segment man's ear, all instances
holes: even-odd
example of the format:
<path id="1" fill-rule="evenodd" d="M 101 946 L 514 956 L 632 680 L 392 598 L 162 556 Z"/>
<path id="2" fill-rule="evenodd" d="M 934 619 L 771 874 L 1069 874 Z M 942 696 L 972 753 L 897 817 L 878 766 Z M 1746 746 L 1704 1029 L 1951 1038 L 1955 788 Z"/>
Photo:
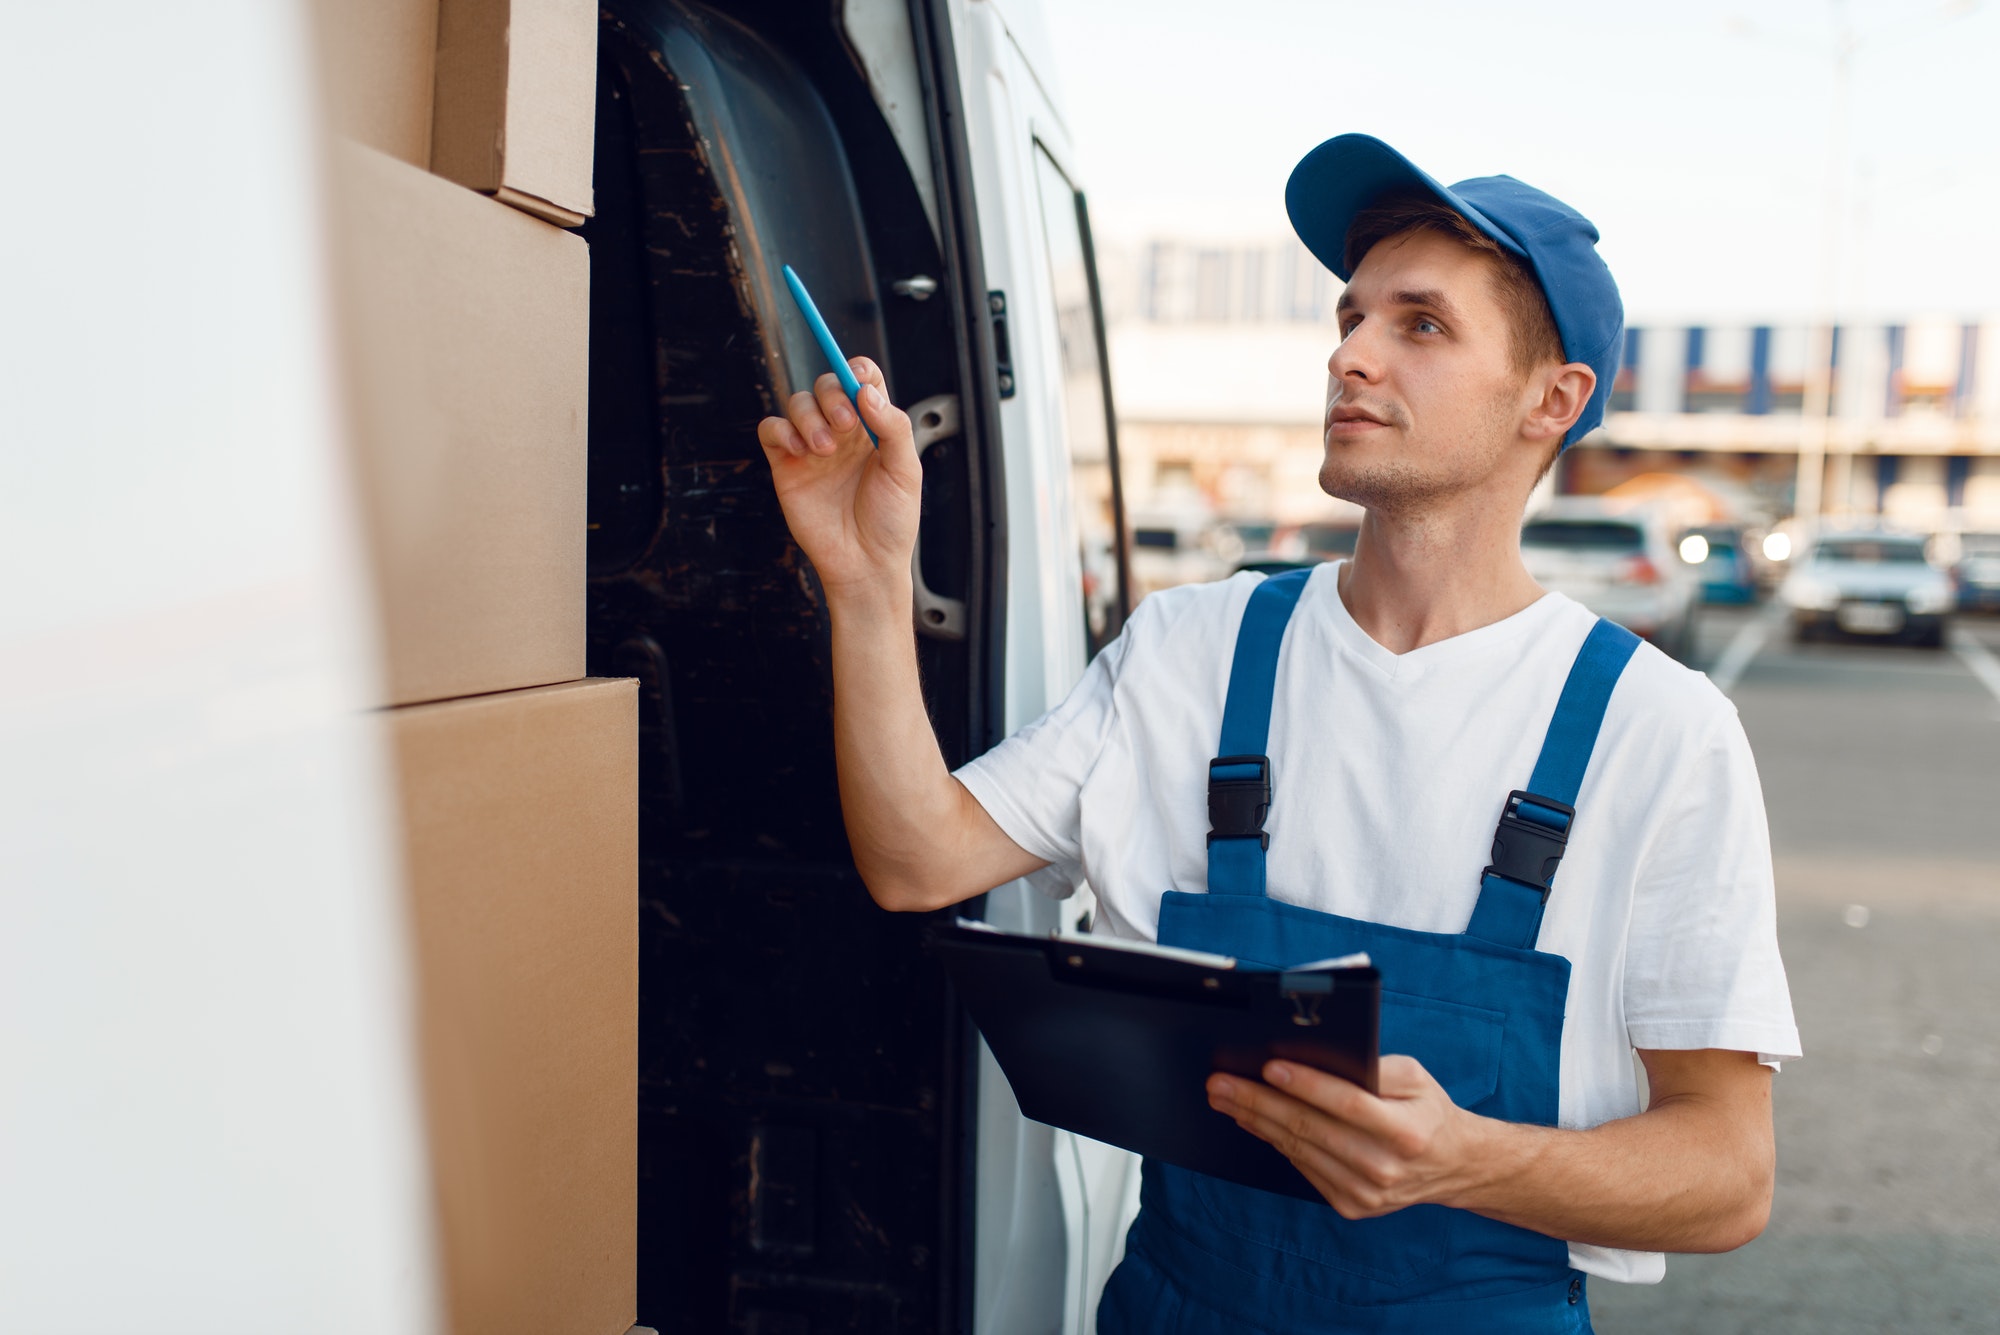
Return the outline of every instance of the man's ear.
<path id="1" fill-rule="evenodd" d="M 1596 385 L 1596 374 L 1587 364 L 1569 363 L 1542 373 L 1536 378 L 1541 387 L 1540 399 L 1532 404 L 1522 427 L 1523 434 L 1533 440 L 1560 440 L 1568 433 L 1588 404 Z"/>

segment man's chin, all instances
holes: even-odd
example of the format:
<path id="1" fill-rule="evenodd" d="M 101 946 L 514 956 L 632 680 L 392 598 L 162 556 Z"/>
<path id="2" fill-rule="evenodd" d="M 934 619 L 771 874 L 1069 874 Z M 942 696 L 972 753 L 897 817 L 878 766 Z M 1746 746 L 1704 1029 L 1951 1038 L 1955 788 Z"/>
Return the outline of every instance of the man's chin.
<path id="1" fill-rule="evenodd" d="M 1396 452 L 1377 442 L 1328 439 L 1318 477 L 1321 490 L 1333 498 L 1366 504 L 1364 497 L 1381 480 L 1408 466 L 1396 458 Z"/>
<path id="2" fill-rule="evenodd" d="M 1436 493 L 1435 482 L 1405 460 L 1393 457 L 1359 458 L 1350 453 L 1329 451 L 1318 476 L 1320 489 L 1331 497 L 1358 505 L 1366 509 L 1392 512 L 1423 501 Z"/>
<path id="3" fill-rule="evenodd" d="M 1318 475 L 1319 486 L 1323 493 L 1333 498 L 1358 504 L 1365 504 L 1354 495 L 1351 480 L 1343 471 L 1336 470 L 1330 466 L 1323 466 Z"/>

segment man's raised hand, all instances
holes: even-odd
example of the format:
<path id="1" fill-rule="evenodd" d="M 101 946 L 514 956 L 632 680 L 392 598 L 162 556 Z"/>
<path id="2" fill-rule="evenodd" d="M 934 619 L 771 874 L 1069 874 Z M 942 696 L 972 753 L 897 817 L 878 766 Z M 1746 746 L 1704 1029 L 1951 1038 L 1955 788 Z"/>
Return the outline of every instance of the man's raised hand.
<path id="1" fill-rule="evenodd" d="M 881 370 L 868 358 L 856 357 L 849 364 L 862 385 L 856 414 L 835 374 L 822 374 L 812 391 L 793 394 L 785 415 L 768 417 L 759 422 L 758 435 L 772 470 L 774 485 L 793 538 L 810 559 L 829 595 L 873 585 L 895 589 L 908 579 L 920 518 L 921 478 L 909 416 L 889 402 Z M 872 445 L 863 421 L 879 438 L 879 449 Z"/>

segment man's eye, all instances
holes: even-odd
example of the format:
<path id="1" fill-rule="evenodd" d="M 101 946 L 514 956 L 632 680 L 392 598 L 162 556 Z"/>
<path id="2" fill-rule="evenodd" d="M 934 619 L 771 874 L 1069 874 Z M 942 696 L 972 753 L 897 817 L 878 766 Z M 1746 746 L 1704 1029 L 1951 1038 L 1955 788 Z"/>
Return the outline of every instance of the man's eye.
<path id="1" fill-rule="evenodd" d="M 1442 328 L 1434 321 L 1420 316 L 1413 324 L 1413 328 L 1420 333 L 1442 333 Z"/>

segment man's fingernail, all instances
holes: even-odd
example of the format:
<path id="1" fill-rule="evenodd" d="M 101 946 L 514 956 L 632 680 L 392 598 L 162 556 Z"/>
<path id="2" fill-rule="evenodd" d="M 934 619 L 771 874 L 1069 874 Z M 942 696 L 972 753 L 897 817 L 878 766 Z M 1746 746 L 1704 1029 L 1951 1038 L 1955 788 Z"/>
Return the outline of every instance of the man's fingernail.
<path id="1" fill-rule="evenodd" d="M 1267 1080 L 1275 1085 L 1286 1086 L 1291 1082 L 1292 1076 L 1288 1067 L 1281 1063 L 1273 1062 L 1266 1066 L 1264 1073 Z"/>
<path id="2" fill-rule="evenodd" d="M 865 384 L 861 391 L 862 398 L 870 408 L 878 408 L 882 406 L 882 394 L 873 384 Z"/>
<path id="3" fill-rule="evenodd" d="M 1234 1089 L 1232 1082 L 1225 1078 L 1217 1077 L 1212 1080 L 1210 1091 L 1213 1097 L 1217 1098 L 1226 1099 L 1233 1095 Z"/>

